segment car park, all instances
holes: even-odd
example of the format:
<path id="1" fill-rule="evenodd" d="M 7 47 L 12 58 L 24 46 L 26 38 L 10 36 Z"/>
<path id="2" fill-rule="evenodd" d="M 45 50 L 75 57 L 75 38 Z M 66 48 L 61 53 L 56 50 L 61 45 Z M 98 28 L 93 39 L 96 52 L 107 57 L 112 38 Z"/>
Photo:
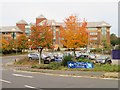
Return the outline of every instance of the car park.
<path id="1" fill-rule="evenodd" d="M 99 56 L 99 58 L 98 56 L 94 62 L 95 63 L 106 64 L 106 63 L 111 64 L 112 63 L 112 59 L 111 61 L 110 57 L 106 56 Z"/>

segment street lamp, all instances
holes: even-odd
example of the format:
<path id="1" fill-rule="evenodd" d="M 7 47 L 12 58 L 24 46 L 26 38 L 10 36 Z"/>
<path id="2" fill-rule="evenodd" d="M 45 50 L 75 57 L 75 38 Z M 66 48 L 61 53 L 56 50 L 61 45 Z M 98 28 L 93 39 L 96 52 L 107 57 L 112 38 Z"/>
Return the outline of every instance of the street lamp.
<path id="1" fill-rule="evenodd" d="M 39 64 L 41 64 L 41 54 L 43 49 L 44 48 L 40 46 L 38 47 L 39 55 Z"/>
<path id="2" fill-rule="evenodd" d="M 14 27 L 11 31 L 12 31 L 12 37 L 14 41 L 16 38 L 16 32 L 15 34 L 16 30 Z M 17 54 L 17 39 L 16 41 L 16 56 Z"/>
<path id="3" fill-rule="evenodd" d="M 31 52 L 31 49 L 32 45 L 29 45 L 29 52 Z M 29 42 L 32 40 L 29 38 L 28 41 Z"/>

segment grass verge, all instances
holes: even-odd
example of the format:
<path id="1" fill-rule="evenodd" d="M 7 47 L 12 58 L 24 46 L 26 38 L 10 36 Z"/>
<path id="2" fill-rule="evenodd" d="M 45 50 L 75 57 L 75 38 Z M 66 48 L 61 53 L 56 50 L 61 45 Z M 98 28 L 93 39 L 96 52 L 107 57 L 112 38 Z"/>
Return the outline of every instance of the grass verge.
<path id="1" fill-rule="evenodd" d="M 49 64 L 38 64 L 38 60 L 29 60 L 27 57 L 25 58 L 17 61 L 13 64 L 21 66 L 28 65 L 32 68 L 37 69 L 45 69 L 58 70 L 62 70 L 77 71 L 92 71 L 96 72 L 100 71 L 105 72 L 120 72 L 120 65 L 116 65 L 104 64 L 94 64 L 94 68 L 90 69 L 82 68 L 68 68 L 67 66 L 63 66 L 62 63 L 58 62 L 52 62 Z"/>

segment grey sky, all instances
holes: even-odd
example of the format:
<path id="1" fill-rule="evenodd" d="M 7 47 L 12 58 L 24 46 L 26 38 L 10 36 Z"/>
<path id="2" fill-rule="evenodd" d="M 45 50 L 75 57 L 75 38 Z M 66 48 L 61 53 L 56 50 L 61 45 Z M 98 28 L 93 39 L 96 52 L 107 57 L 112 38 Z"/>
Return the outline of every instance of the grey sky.
<path id="1" fill-rule="evenodd" d="M 105 21 L 111 25 L 111 33 L 119 34 L 118 33 L 118 3 L 116 2 L 7 2 L 5 3 L 6 2 L 2 3 L 2 12 L 1 16 L 2 22 L 0 22 L 0 25 L 4 26 L 15 25 L 16 22 L 22 19 L 26 20 L 28 23 L 33 22 L 35 22 L 35 18 L 41 14 L 43 14 L 46 18 L 51 19 L 53 19 L 57 21 L 62 21 L 67 17 L 72 14 L 76 15 L 82 20 L 84 18 L 86 18 L 88 22 L 91 21 Z"/>

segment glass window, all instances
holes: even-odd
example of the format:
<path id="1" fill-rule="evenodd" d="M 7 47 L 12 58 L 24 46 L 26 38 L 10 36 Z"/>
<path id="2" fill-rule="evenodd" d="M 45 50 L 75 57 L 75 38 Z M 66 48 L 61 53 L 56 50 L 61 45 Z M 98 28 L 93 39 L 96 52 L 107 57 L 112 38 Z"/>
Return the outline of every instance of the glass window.
<path id="1" fill-rule="evenodd" d="M 102 35 L 106 35 L 106 27 L 102 27 Z"/>
<path id="2" fill-rule="evenodd" d="M 10 34 L 7 32 L 3 32 L 3 34 Z"/>
<path id="3" fill-rule="evenodd" d="M 16 33 L 14 32 L 12 32 L 11 35 L 13 39 L 16 39 Z"/>
<path id="4" fill-rule="evenodd" d="M 28 37 L 31 33 L 31 32 L 30 28 L 26 28 L 25 31 L 25 32 Z"/>
<path id="5" fill-rule="evenodd" d="M 90 32 L 90 35 L 97 35 L 97 32 Z"/>
<path id="6" fill-rule="evenodd" d="M 91 40 L 97 40 L 97 37 L 93 37 L 91 38 L 89 39 Z"/>
<path id="7" fill-rule="evenodd" d="M 97 28 L 93 28 L 89 27 L 88 30 L 97 30 Z"/>

